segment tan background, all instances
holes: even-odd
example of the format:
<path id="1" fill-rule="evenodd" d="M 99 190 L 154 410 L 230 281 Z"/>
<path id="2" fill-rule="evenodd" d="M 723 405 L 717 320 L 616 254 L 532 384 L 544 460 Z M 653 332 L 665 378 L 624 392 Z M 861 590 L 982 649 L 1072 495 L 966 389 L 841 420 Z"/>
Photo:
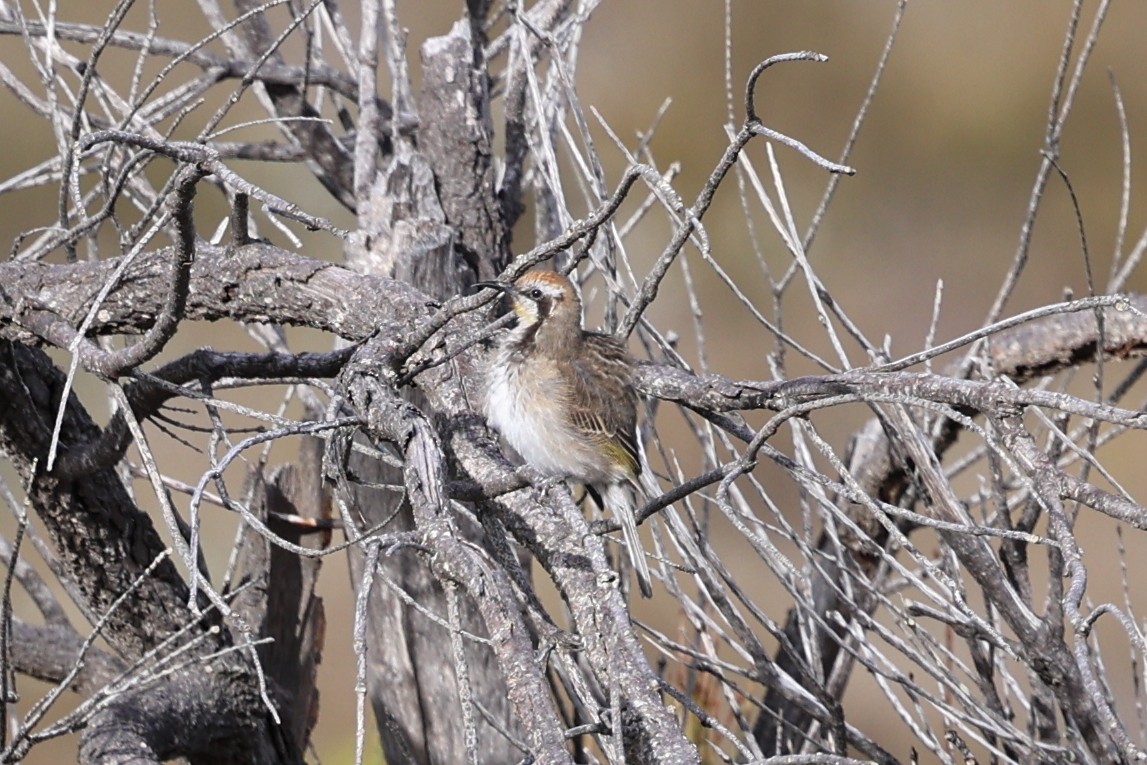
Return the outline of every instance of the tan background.
<path id="1" fill-rule="evenodd" d="M 891 335 L 894 355 L 919 350 L 926 332 L 937 279 L 946 285 L 938 339 L 952 338 L 979 325 L 1011 260 L 1039 158 L 1052 81 L 1070 8 L 1065 2 L 915 0 L 910 4 L 884 80 L 850 162 L 859 173 L 843 183 L 811 253 L 819 276 L 871 339 Z M 603 4 L 587 27 L 576 82 L 583 104 L 597 109 L 625 141 L 649 126 L 664 98 L 673 99 L 651 145 L 660 167 L 679 161 L 683 171 L 673 185 L 689 204 L 724 149 L 725 100 L 722 4 L 715 1 L 622 0 Z M 894 3 L 869 1 L 733 2 L 733 88 L 738 120 L 745 76 L 757 61 L 776 53 L 810 48 L 830 55 L 828 64 L 789 64 L 771 71 L 761 79 L 756 103 L 767 124 L 835 159 L 873 73 L 893 17 Z M 1120 200 L 1120 135 L 1108 70 L 1122 87 L 1130 123 L 1133 158 L 1146 149 L 1147 94 L 1143 55 L 1147 32 L 1147 4 L 1121 1 L 1112 10 L 1064 137 L 1062 162 L 1081 201 L 1089 246 L 1101 286 L 1109 270 Z M 350 591 L 342 558 L 329 558 L 323 584 L 331 622 L 323 665 L 323 708 L 314 746 L 324 764 L 349 762 L 353 753 L 353 663 L 349 626 Z M 1007 313 L 1060 299 L 1065 289 L 1086 293 L 1078 234 L 1062 182 L 1053 179 L 1035 235 L 1030 269 Z M 729 306 L 728 294 L 691 253 L 701 286 L 713 368 L 735 376 L 768 378 L 762 349 L 744 345 L 746 313 Z M 740 205 L 731 182 L 706 220 L 715 258 L 759 300 L 767 294 L 748 246 Z M 0 178 L 23 170 L 54 152 L 47 130 L 1 89 L 0 108 L 7 152 L 0 153 Z M 299 171 L 235 163 L 238 171 L 307 209 L 350 225 L 348 217 Z M 54 220 L 55 191 L 7 195 L 0 220 L 0 242 L 9 243 L 22 231 Z M 800 226 L 808 221 L 827 176 L 783 146 L 777 151 Z M 1101 565 L 1116 542 L 1110 525 L 1096 520 L 1081 539 L 1094 567 L 1090 592 L 1096 600 L 1121 599 L 1115 568 Z M 426 36 L 447 30 L 461 3 L 400 2 L 412 52 Z M 690 353 L 690 324 L 675 275 L 651 313 L 658 326 L 680 332 Z M 182 332 L 172 353 L 206 344 L 221 348 L 251 348 L 254 344 L 239 332 L 201 325 Z M 159 3 L 162 33 L 202 34 L 203 25 L 190 3 Z M 671 233 L 661 217 L 627 245 L 639 271 L 663 248 Z M 1104 454 L 1141 498 L 1140 450 Z M 61 0 L 61 18 L 95 22 L 107 12 L 81 0 Z M 602 130 L 594 132 L 612 187 L 625 164 Z M 74 741 L 38 746 L 28 762 L 51 763 L 74 757 Z M 232 537 L 233 520 L 219 516 L 211 562 L 221 568 Z M 788 262 L 774 234 L 758 225 L 767 260 L 776 268 Z M 186 465 L 183 478 L 193 481 L 202 470 L 198 456 L 178 447 L 166 457 Z M 25 72 L 20 42 L 0 39 L 0 61 Z M 328 237 L 310 236 L 307 253 L 337 258 L 340 245 Z M 202 201 L 199 224 L 208 231 L 225 211 L 217 201 Z M 296 348 L 328 348 L 328 340 L 311 332 L 292 335 Z M 1147 218 L 1134 195 L 1128 238 L 1134 242 Z M 828 348 L 812 325 L 798 335 L 820 352 Z M 107 409 L 90 381 L 83 388 L 99 418 Z M 638 615 L 671 624 L 672 615 L 641 605 Z M 840 421 L 838 447 L 864 413 Z M 26 702 L 45 690 L 25 679 L 19 687 Z M 760 141 L 749 152 L 760 172 L 768 166 Z M 792 291 L 794 316 L 806 308 L 803 288 Z M 864 719 L 862 711 L 851 721 L 872 732 L 881 721 Z M 515 241 L 517 252 L 533 243 L 522 226 Z M 903 744 L 881 737 L 899 756 L 908 756 Z"/>

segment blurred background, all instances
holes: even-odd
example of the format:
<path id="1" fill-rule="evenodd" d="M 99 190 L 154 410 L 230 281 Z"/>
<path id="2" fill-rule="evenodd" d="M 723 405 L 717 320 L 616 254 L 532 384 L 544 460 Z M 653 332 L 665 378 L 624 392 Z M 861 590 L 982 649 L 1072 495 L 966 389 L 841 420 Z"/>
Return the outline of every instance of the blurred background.
<path id="1" fill-rule="evenodd" d="M 893 357 L 921 349 L 931 320 L 937 284 L 944 282 L 936 341 L 947 340 L 980 326 L 1016 250 L 1044 140 L 1050 95 L 1072 7 L 1067 1 L 911 0 L 878 91 L 850 158 L 857 175 L 843 179 L 809 255 L 817 274 L 847 314 L 878 344 L 889 335 Z M 874 74 L 897 10 L 895 2 L 870 0 L 732 1 L 727 6 L 713 0 L 614 1 L 593 8 L 574 78 L 578 95 L 630 146 L 656 123 L 650 149 L 659 169 L 680 163 L 673 186 L 688 206 L 693 201 L 727 145 L 725 124 L 740 124 L 745 80 L 754 65 L 773 54 L 808 49 L 829 55 L 828 63 L 789 63 L 768 70 L 758 84 L 755 104 L 766 124 L 837 160 Z M 1137 157 L 1146 150 L 1147 88 L 1142 50 L 1147 39 L 1147 3 L 1114 2 L 1062 137 L 1060 161 L 1079 200 L 1098 291 L 1103 292 L 1115 250 L 1124 180 L 1116 85 L 1125 101 L 1133 166 L 1126 252 L 1147 224 Z M 321 671 L 322 712 L 313 745 L 323 763 L 349 762 L 353 755 L 353 657 L 350 638 L 351 593 L 344 558 L 328 557 L 322 584 L 330 624 Z M 1030 265 L 1004 315 L 1088 292 L 1078 226 L 1064 182 L 1053 176 L 1034 232 Z M 728 182 L 705 220 L 714 258 L 755 303 L 767 308 L 771 296 L 761 266 L 782 274 L 790 259 L 772 229 L 756 226 L 758 259 L 734 182 Z M 768 379 L 767 346 L 746 346 L 747 312 L 730 301 L 725 287 L 691 250 L 712 369 L 734 377 Z M 7 151 L 0 153 L 0 177 L 9 178 L 56 153 L 52 136 L 7 89 L 0 89 L 0 111 Z M 310 212 L 351 228 L 354 220 L 300 167 L 234 162 L 233 169 Z M 828 182 L 828 174 L 780 145 L 776 152 L 798 227 L 803 232 Z M 10 246 L 23 231 L 55 222 L 56 188 L 4 194 L 0 241 Z M 397 3 L 416 80 L 418 47 L 427 37 L 445 32 L 461 12 L 462 3 L 411 0 Z M 676 269 L 649 314 L 658 329 L 679 333 L 684 357 L 696 362 L 692 323 Z M 210 31 L 192 3 L 154 2 L 161 34 L 195 41 Z M 253 341 L 235 327 L 187 326 L 168 355 L 209 344 L 217 348 L 255 349 Z M 626 240 L 627 253 L 639 278 L 668 241 L 673 230 L 661 216 Z M 829 350 L 801 287 L 786 297 L 787 328 L 820 354 Z M 627 162 L 591 115 L 591 130 L 612 190 Z M 60 19 L 100 24 L 111 6 L 106 2 L 59 0 Z M 0 38 L 0 63 L 27 77 L 28 52 L 19 38 Z M 218 194 L 202 194 L 196 212 L 204 236 L 227 215 Z M 330 235 L 302 233 L 304 253 L 337 260 L 342 245 Z M 65 740 L 33 748 L 30 763 L 51 763 L 74 758 L 74 742 Z M 1114 541 L 1111 525 L 1098 521 L 1081 542 L 1099 558 Z M 233 539 L 234 519 L 220 517 L 213 560 L 220 567 Z M 838 449 L 867 414 L 859 410 L 829 427 Z M 316 333 L 291 332 L 294 350 L 327 349 L 331 340 Z M 100 385 L 84 380 L 82 391 L 98 419 L 107 415 Z M 665 628 L 675 617 L 638 603 L 637 615 Z M 174 445 L 171 458 L 188 462 L 184 480 L 195 482 L 203 467 Z M 1120 596 L 1106 591 L 1103 567 L 1093 569 L 1092 592 L 1097 601 Z M 756 141 L 747 154 L 762 176 L 769 168 L 763 141 Z M 1116 469 L 1141 464 L 1141 450 L 1108 455 Z M 528 224 L 515 231 L 515 253 L 535 244 Z M 124 27 L 146 30 L 147 14 L 141 3 Z M 34 699 L 46 689 L 23 679 L 23 698 Z M 1085 3 L 1081 36 L 1086 32 L 1097 4 Z M 731 57 L 726 58 L 725 23 L 732 29 Z M 1127 488 L 1140 498 L 1147 488 L 1130 481 Z M 140 483 L 140 501 L 147 505 L 150 489 Z M 795 360 L 792 372 L 817 371 Z M 853 719 L 868 731 L 879 721 Z M 1127 287 L 1143 290 L 1141 273 Z M 907 749 L 881 741 L 906 758 Z M 376 744 L 367 762 L 380 762 Z M 857 351 L 852 363 L 868 363 Z"/>

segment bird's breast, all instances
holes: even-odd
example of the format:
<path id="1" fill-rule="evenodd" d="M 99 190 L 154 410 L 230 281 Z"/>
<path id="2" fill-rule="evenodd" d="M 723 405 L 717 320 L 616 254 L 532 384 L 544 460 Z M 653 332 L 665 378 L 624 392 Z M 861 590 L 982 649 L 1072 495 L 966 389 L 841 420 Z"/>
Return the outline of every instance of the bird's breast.
<path id="1" fill-rule="evenodd" d="M 566 384 L 555 364 L 548 360 L 530 357 L 503 350 L 488 373 L 485 407 L 487 419 L 529 465 L 543 474 L 563 477 L 580 475 L 585 448 L 571 431 L 565 411 Z"/>

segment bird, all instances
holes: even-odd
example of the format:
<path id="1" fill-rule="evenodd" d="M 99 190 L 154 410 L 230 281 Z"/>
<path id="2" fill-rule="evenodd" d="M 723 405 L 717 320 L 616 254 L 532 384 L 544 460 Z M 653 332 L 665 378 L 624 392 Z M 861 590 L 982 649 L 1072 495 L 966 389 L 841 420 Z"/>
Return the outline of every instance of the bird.
<path id="1" fill-rule="evenodd" d="M 548 480 L 571 479 L 584 485 L 600 507 L 609 510 L 619 521 L 641 592 L 646 599 L 652 595 L 649 571 L 640 543 L 635 516 L 635 504 L 643 464 L 636 436 L 637 396 L 632 380 L 633 361 L 622 344 L 610 335 L 582 329 L 582 301 L 568 278 L 553 271 L 534 269 L 523 274 L 511 284 L 487 281 L 473 285 L 498 290 L 506 294 L 517 323 L 502 336 L 491 356 L 486 375 L 484 408 L 487 420 L 531 468 Z"/>

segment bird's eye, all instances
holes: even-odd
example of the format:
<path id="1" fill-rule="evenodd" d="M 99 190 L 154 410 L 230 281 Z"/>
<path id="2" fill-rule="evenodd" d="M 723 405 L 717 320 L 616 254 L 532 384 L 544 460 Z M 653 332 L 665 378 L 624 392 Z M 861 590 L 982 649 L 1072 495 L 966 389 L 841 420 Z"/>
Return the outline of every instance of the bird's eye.
<path id="1" fill-rule="evenodd" d="M 535 300 L 541 299 L 543 296 L 543 291 L 539 288 L 535 287 L 527 293 L 528 297 Z"/>

